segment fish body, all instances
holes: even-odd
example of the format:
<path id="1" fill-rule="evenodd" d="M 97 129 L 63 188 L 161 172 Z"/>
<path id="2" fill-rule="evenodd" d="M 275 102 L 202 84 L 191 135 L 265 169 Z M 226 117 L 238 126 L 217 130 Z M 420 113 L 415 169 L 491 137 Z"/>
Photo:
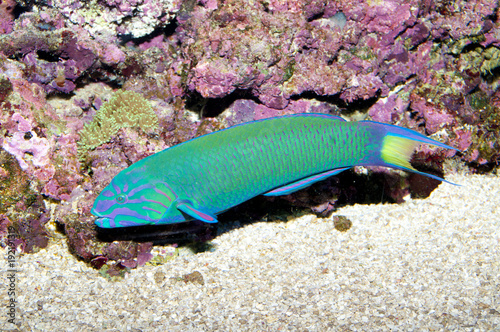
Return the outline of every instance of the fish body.
<path id="1" fill-rule="evenodd" d="M 190 140 L 140 160 L 118 174 L 97 198 L 91 211 L 97 218 L 96 223 L 99 227 L 108 228 L 179 223 L 195 219 L 210 223 L 217 222 L 216 215 L 230 208 L 261 194 L 272 196 L 289 194 L 354 166 L 387 166 L 411 171 L 442 180 L 435 176 L 417 171 L 408 163 L 415 146 L 424 143 L 446 148 L 450 147 L 409 129 L 370 121 L 348 122 L 338 117 L 322 114 L 297 114 L 260 120 L 238 125 Z"/>

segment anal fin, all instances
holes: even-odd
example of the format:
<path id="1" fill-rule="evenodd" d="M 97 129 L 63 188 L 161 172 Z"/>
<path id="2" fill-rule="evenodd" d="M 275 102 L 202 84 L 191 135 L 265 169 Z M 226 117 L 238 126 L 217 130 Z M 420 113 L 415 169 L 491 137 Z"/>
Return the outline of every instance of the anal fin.
<path id="1" fill-rule="evenodd" d="M 275 189 L 268 192 L 263 195 L 265 196 L 276 196 L 287 195 L 295 192 L 299 190 L 307 187 L 315 183 L 337 174 L 350 168 L 351 167 L 345 167 L 343 168 L 339 168 L 331 170 L 308 177 L 304 178 L 300 180 Z"/>

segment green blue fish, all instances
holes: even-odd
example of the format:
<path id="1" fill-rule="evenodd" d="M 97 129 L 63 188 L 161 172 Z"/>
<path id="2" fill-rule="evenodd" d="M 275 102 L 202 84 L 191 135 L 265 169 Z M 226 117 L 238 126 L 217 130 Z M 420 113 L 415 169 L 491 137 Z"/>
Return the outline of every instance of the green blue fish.
<path id="1" fill-rule="evenodd" d="M 217 222 L 217 215 L 258 195 L 275 196 L 289 194 L 355 166 L 386 166 L 410 171 L 443 181 L 440 177 L 418 171 L 410 165 L 409 160 L 416 146 L 423 143 L 449 149 L 455 149 L 414 131 L 400 127 L 371 121 L 348 122 L 339 117 L 322 114 L 296 114 L 245 123 L 199 137 L 164 150 L 137 162 L 116 175 L 95 201 L 91 213 L 98 217 L 95 222 L 98 227 L 109 228 L 179 223 L 195 219 L 210 223 Z"/>

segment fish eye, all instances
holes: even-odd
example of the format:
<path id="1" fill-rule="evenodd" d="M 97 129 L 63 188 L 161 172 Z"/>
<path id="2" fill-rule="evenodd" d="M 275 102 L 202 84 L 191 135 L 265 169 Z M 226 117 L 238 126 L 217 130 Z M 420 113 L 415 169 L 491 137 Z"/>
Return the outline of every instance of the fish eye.
<path id="1" fill-rule="evenodd" d="M 126 202 L 127 198 L 128 197 L 124 194 L 119 194 L 118 196 L 117 194 L 116 201 L 117 203 L 122 204 Z"/>

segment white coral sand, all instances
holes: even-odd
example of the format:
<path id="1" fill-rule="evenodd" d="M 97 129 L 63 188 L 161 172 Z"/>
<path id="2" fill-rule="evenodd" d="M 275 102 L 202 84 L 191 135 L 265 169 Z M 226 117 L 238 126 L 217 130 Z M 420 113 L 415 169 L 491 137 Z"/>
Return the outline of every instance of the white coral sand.
<path id="1" fill-rule="evenodd" d="M 7 322 L 7 286 L 2 283 L 2 302 L 0 330 L 41 331 L 200 331 L 321 331 L 434 330 L 483 331 L 500 329 L 500 178 L 495 176 L 469 176 L 451 175 L 446 178 L 464 186 L 458 187 L 442 183 L 427 199 L 407 201 L 403 204 L 359 205 L 342 208 L 335 214 L 347 216 L 354 225 L 346 232 L 337 232 L 331 219 L 320 219 L 309 215 L 283 222 L 260 222 L 223 233 L 213 241 L 216 245 L 216 251 L 178 257 L 158 266 L 146 266 L 136 269 L 117 282 L 108 281 L 69 253 L 63 239 L 54 239 L 46 250 L 18 257 L 16 326 Z M 178 281 L 180 276 L 200 271 L 204 283 Z M 7 281 L 4 261 L 2 278 Z"/>

